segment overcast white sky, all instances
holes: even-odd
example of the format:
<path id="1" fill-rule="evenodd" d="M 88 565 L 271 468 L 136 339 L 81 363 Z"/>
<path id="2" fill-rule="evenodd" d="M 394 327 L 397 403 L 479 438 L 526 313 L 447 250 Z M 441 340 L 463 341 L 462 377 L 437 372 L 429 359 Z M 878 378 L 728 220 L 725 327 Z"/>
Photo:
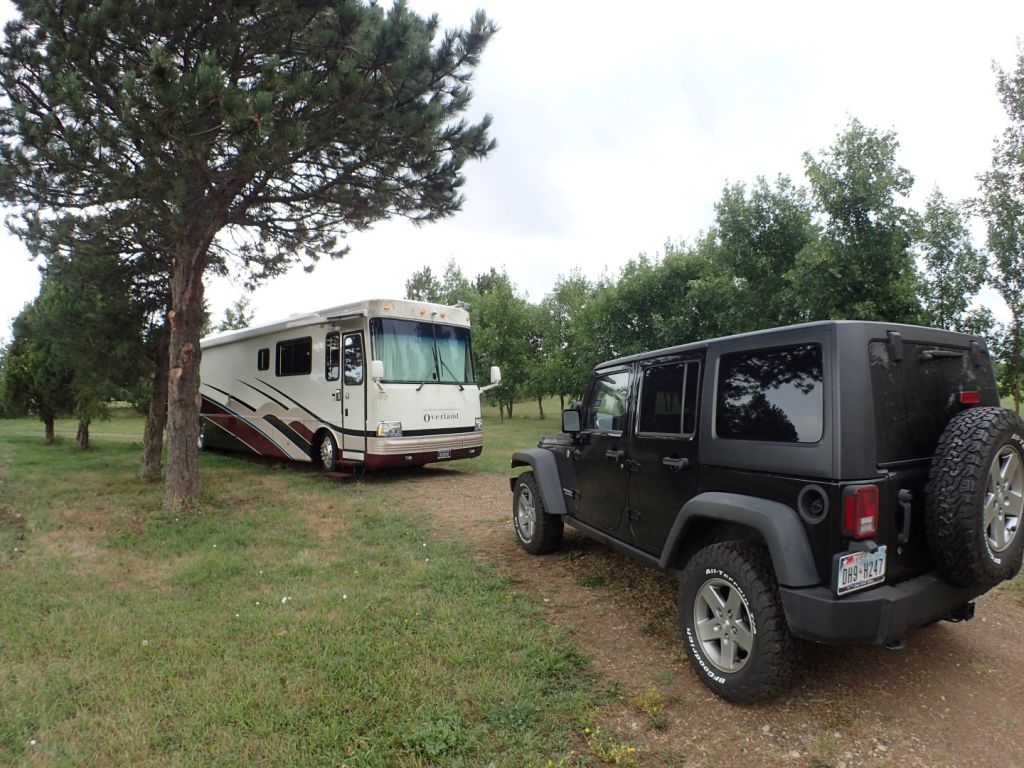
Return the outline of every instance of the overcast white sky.
<path id="1" fill-rule="evenodd" d="M 612 273 L 640 252 L 658 254 L 667 240 L 691 239 L 709 226 L 724 183 L 784 173 L 804 184 L 801 153 L 826 148 L 852 115 L 872 127 L 895 130 L 902 145 L 898 160 L 916 176 L 913 204 L 919 205 L 936 184 L 948 198 L 960 199 L 976 193 L 975 177 L 989 165 L 992 142 L 1006 122 L 995 94 L 992 61 L 1011 68 L 1024 27 L 1024 2 L 861 2 L 713 3 L 658 1 L 622 5 L 524 0 L 411 0 L 420 13 L 438 12 L 444 26 L 464 26 L 479 6 L 501 27 L 476 73 L 473 114 L 492 113 L 498 148 L 488 160 L 467 167 L 464 210 L 449 220 L 416 228 L 404 221 L 381 222 L 370 232 L 350 237 L 351 253 L 339 262 L 323 261 L 311 275 L 298 268 L 251 295 L 258 322 L 365 298 L 403 296 L 405 279 L 426 264 L 439 275 L 450 258 L 469 276 L 503 265 L 522 291 L 539 301 L 559 276 L 579 266 L 589 277 Z M 8 336 L 10 319 L 37 293 L 38 274 L 20 243 L 6 232 L 0 235 L 4 267 L 0 291 L 0 337 Z M 218 279 L 207 288 L 215 322 L 242 291 L 241 285 Z M 10 2 L 0 0 L 0 20 L 14 16 Z"/>

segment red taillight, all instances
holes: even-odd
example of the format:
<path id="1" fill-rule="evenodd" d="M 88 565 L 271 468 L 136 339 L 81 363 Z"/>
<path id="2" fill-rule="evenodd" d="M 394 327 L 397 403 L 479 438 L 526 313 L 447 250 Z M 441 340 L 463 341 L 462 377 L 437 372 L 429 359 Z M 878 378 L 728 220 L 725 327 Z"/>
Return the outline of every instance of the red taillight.
<path id="1" fill-rule="evenodd" d="M 878 489 L 876 485 L 848 486 L 844 491 L 844 534 L 855 539 L 865 539 L 876 535 L 878 524 Z"/>
<path id="2" fill-rule="evenodd" d="M 966 391 L 960 391 L 959 398 L 960 403 L 964 405 L 973 405 L 980 404 L 981 400 L 979 391 Z"/>

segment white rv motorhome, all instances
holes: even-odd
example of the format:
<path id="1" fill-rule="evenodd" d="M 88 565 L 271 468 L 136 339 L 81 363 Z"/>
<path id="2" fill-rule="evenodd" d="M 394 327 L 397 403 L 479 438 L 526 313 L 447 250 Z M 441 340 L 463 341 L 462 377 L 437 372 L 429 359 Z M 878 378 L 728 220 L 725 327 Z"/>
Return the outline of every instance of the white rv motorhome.
<path id="1" fill-rule="evenodd" d="M 481 388 L 477 385 L 471 348 L 469 315 L 466 309 L 406 300 L 370 300 L 294 317 L 268 325 L 218 334 L 202 339 L 201 386 L 201 446 L 251 451 L 263 456 L 315 462 L 326 472 L 338 466 L 369 469 L 415 465 L 479 456 L 483 446 L 480 393 L 500 382 L 500 369 L 491 367 L 491 386 Z"/>

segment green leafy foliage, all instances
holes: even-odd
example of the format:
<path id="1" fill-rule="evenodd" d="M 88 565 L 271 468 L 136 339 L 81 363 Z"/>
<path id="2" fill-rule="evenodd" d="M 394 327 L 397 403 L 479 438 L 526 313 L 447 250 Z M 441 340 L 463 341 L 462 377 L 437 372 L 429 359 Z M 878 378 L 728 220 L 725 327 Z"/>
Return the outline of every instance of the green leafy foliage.
<path id="1" fill-rule="evenodd" d="M 244 295 L 239 298 L 230 306 L 226 308 L 223 319 L 217 327 L 217 331 L 224 331 L 244 329 L 251 325 L 253 318 L 253 312 L 250 307 L 250 298 Z"/>
<path id="2" fill-rule="evenodd" d="M 802 251 L 795 267 L 795 289 L 805 309 L 805 319 L 882 319 L 893 322 L 919 321 L 918 278 L 911 249 L 917 216 L 902 203 L 913 183 L 913 176 L 895 160 L 899 144 L 894 133 L 877 131 L 852 118 L 847 128 L 820 157 L 804 154 L 805 166 L 816 208 L 822 219 L 822 235 L 818 242 Z"/>
<path id="3" fill-rule="evenodd" d="M 987 265 L 985 256 L 974 247 L 963 208 L 945 199 L 939 190 L 935 189 L 927 200 L 925 212 L 921 221 L 919 248 L 923 262 L 922 319 L 927 325 L 975 334 L 990 334 L 994 321 L 991 312 L 984 308 L 972 309 L 971 305 L 986 280 Z"/>
<path id="4" fill-rule="evenodd" d="M 10 410 L 35 412 L 47 425 L 58 412 L 71 412 L 80 420 L 79 445 L 88 447 L 88 426 L 94 419 L 105 416 L 107 402 L 112 399 L 128 400 L 142 387 L 147 360 L 142 332 L 146 307 L 135 300 L 126 284 L 116 256 L 95 252 L 77 260 L 52 259 L 44 275 L 39 295 L 22 313 L 14 324 L 14 338 L 4 379 L 5 399 Z"/>
<path id="5" fill-rule="evenodd" d="M 1020 407 L 1024 385 L 1024 44 L 1019 49 L 1015 70 L 1005 71 L 996 66 L 997 92 L 1011 123 L 995 143 L 991 169 L 980 176 L 980 197 L 976 202 L 977 209 L 985 219 L 988 249 L 991 261 L 989 281 L 1010 309 L 1010 321 L 1002 331 L 999 343 L 1003 365 L 1000 380 L 1004 392 L 1012 397 L 1016 410 Z"/>

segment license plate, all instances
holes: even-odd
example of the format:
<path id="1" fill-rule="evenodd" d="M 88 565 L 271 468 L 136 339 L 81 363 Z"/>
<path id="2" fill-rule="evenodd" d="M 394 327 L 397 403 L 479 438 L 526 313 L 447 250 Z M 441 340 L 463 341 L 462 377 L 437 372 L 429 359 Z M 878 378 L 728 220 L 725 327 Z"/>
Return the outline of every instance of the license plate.
<path id="1" fill-rule="evenodd" d="M 862 551 L 846 553 L 839 556 L 836 574 L 835 591 L 839 596 L 884 582 L 885 577 L 886 563 L 886 546 L 881 546 L 873 553 Z"/>
<path id="2" fill-rule="evenodd" d="M 441 449 L 437 451 L 437 459 L 449 459 L 451 456 L 451 449 Z"/>

